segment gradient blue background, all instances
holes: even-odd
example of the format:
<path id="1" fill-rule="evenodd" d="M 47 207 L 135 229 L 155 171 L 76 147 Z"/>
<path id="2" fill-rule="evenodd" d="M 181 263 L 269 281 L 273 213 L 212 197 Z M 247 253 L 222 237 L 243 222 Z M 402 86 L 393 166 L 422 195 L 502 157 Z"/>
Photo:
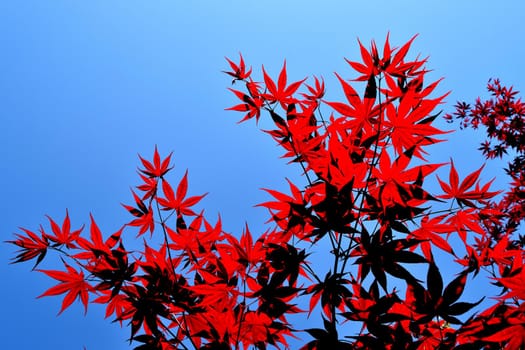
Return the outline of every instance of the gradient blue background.
<path id="1" fill-rule="evenodd" d="M 374 38 L 381 46 L 389 30 L 393 46 L 399 46 L 419 32 L 411 53 L 430 57 L 431 79 L 445 78 L 437 93 L 453 90 L 443 108 L 449 112 L 457 99 L 473 100 L 478 95 L 486 96 L 485 85 L 490 77 L 500 77 L 504 83 L 525 90 L 523 1 L 303 1 L 44 1 L 5 1 L 0 2 L 0 79 L 1 133 L 0 146 L 1 240 L 9 240 L 20 226 L 36 230 L 47 214 L 61 221 L 68 207 L 74 229 L 87 222 L 92 212 L 105 235 L 113 232 L 131 218 L 119 203 L 132 203 L 130 188 L 137 184 L 138 153 L 150 158 L 156 144 L 163 156 L 174 150 L 175 181 L 189 168 L 191 194 L 210 192 L 202 204 L 211 219 L 221 213 L 225 230 L 238 234 L 247 220 L 255 233 L 265 230 L 266 211 L 252 206 L 268 198 L 258 188 L 286 189 L 285 176 L 296 178 L 300 169 L 286 166 L 272 140 L 249 123 L 236 125 L 242 114 L 223 110 L 237 102 L 227 88 L 231 80 L 220 71 L 228 68 L 224 55 L 236 59 L 240 51 L 258 74 L 261 63 L 275 78 L 286 57 L 290 81 L 321 74 L 327 83 L 329 101 L 342 96 L 332 73 L 337 70 L 345 78 L 356 77 L 342 58 L 359 59 L 357 36 L 366 46 Z M 55 282 L 30 270 L 31 264 L 7 265 L 15 247 L 0 243 L 0 349 L 128 349 L 129 330 L 103 320 L 103 307 L 91 307 L 86 318 L 78 303 L 56 318 L 62 298 L 34 299 Z M 432 160 L 447 161 L 452 154 L 462 174 L 476 169 L 483 160 L 475 151 L 479 137 L 471 133 L 449 135 L 450 143 L 436 146 Z M 484 181 L 501 173 L 496 166 L 487 166 Z"/>

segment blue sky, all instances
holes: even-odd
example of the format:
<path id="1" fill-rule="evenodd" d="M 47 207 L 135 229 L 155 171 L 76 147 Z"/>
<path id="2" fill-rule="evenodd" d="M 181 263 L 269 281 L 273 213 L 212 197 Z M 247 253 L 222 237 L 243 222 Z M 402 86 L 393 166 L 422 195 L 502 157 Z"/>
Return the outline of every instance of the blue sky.
<path id="1" fill-rule="evenodd" d="M 20 226 L 33 230 L 46 223 L 45 214 L 62 221 L 67 207 L 75 228 L 87 223 L 91 212 L 106 235 L 113 232 L 131 218 L 119 203 L 132 203 L 130 188 L 137 184 L 138 153 L 150 157 L 156 144 L 163 155 L 173 151 L 176 180 L 189 168 L 190 194 L 210 193 L 201 204 L 211 218 L 220 212 L 227 231 L 239 233 L 247 220 L 255 232 L 263 231 L 266 211 L 252 206 L 267 199 L 259 187 L 286 189 L 285 177 L 296 177 L 300 169 L 286 166 L 272 140 L 249 123 L 237 125 L 240 114 L 223 110 L 237 102 L 226 89 L 231 80 L 220 71 L 228 68 L 224 55 L 235 59 L 240 51 L 256 72 L 263 65 L 275 77 L 286 58 L 290 81 L 314 75 L 325 77 L 328 98 L 341 96 L 332 72 L 337 71 L 346 79 L 354 76 L 343 58 L 358 59 L 357 37 L 366 45 L 374 38 L 381 46 L 388 31 L 393 45 L 397 47 L 419 32 L 411 53 L 430 57 L 431 79 L 445 78 L 438 93 L 452 90 L 444 109 L 449 112 L 457 98 L 472 101 L 477 95 L 485 96 L 485 84 L 490 77 L 499 77 L 506 84 L 525 90 L 524 56 L 523 1 L 350 1 L 98 1 L 0 1 L 0 35 L 2 76 L 0 80 L 2 187 L 1 240 L 9 240 Z M 4 284 L 0 291 L 2 349 L 127 349 L 128 330 L 103 320 L 103 308 L 91 307 L 86 318 L 77 305 L 56 318 L 62 298 L 34 299 L 54 283 L 44 276 L 30 272 L 31 264 L 8 265 L 14 247 L 0 244 L 0 273 Z M 446 161 L 453 156 L 462 175 L 479 167 L 483 159 L 476 153 L 477 137 L 469 132 L 450 136 L 450 143 L 438 146 L 431 160 Z M 487 166 L 484 180 L 500 174 L 497 167 Z"/>

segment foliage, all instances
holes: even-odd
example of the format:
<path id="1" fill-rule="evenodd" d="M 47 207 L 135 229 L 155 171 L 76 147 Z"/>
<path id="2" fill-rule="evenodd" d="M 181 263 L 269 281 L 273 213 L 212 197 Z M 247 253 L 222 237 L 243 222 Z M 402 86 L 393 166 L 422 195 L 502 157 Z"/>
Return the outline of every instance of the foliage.
<path id="1" fill-rule="evenodd" d="M 169 176 L 172 170 L 171 154 L 162 159 L 156 147 L 151 161 L 141 157 L 140 183 L 132 194 L 135 204 L 123 205 L 134 218 L 105 240 L 92 216 L 87 237 L 83 227 L 72 232 L 68 212 L 61 226 L 49 217 L 50 228 L 35 232 L 25 229 L 10 242 L 21 249 L 13 262 L 34 260 L 37 268 L 50 250 L 62 256 L 65 270 L 38 270 L 59 282 L 41 296 L 65 294 L 60 313 L 78 298 L 87 310 L 88 302 L 106 305 L 106 316 L 129 325 L 135 349 L 245 349 L 288 348 L 289 337 L 307 338 L 302 349 L 512 349 L 525 347 L 525 307 L 523 238 L 515 239 L 523 214 L 524 108 L 511 89 L 502 88 L 497 80 L 489 86 L 495 99 L 485 102 L 478 101 L 473 109 L 468 104 L 458 104 L 456 115 L 465 125 L 486 125 L 489 138 L 498 140 L 499 144 L 482 146 L 488 158 L 502 155 L 509 146 L 519 154 L 507 170 L 514 184 L 502 197 L 479 179 L 483 167 L 461 178 L 452 160 L 447 165 L 428 162 L 426 149 L 446 133 L 433 125 L 445 96 L 430 97 L 440 81 L 425 84 L 426 60 L 406 58 L 414 37 L 399 48 L 392 48 L 387 37 L 381 53 L 373 41 L 369 50 L 360 43 L 361 62 L 346 60 L 359 75 L 351 82 L 337 75 L 346 101 L 324 101 L 325 82 L 316 76 L 309 85 L 305 79 L 288 83 L 286 62 L 275 82 L 263 67 L 261 81 L 254 80 L 241 55 L 239 61 L 228 60 L 231 70 L 227 72 L 242 89 L 230 89 L 241 102 L 227 109 L 243 113 L 242 122 L 268 114 L 275 128 L 265 131 L 284 149 L 283 157 L 302 168 L 306 184 L 298 185 L 289 180 L 289 194 L 266 188 L 272 199 L 259 205 L 269 210 L 272 227 L 255 238 L 247 224 L 240 236 L 224 232 L 220 220 L 211 222 L 193 208 L 205 195 L 189 196 L 187 171 L 175 187 Z M 483 274 L 502 293 L 490 299 L 470 300 L 466 288 Z M 156 248 L 145 238 L 143 251 L 127 251 L 124 244 L 129 231 L 137 230 L 137 237 L 159 235 L 163 242 Z M 297 329 L 288 321 L 297 313 L 320 321 L 319 328 Z M 315 264 L 307 261 L 312 252 L 326 245 L 330 248 L 322 254 L 327 264 Z M 443 264 L 454 264 L 461 270 L 445 284 Z M 448 179 L 433 176 L 439 168 L 448 168 Z M 334 111 L 325 119 L 321 105 Z M 426 272 L 417 276 L 413 265 Z M 459 246 L 450 244 L 458 237 Z"/>

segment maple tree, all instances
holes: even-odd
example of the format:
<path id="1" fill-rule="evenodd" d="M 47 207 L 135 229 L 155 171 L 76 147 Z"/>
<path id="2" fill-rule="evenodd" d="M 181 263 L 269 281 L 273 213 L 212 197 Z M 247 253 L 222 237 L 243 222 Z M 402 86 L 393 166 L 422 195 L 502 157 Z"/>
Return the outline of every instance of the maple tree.
<path id="1" fill-rule="evenodd" d="M 87 312 L 89 302 L 106 305 L 106 316 L 130 327 L 130 342 L 138 349 L 245 349 L 288 348 L 291 337 L 303 339 L 303 349 L 519 349 L 525 347 L 524 237 L 517 232 L 524 217 L 525 107 L 512 89 L 505 88 L 496 80 L 488 83 L 494 99 L 474 105 L 458 103 L 455 113 L 444 116 L 449 120 L 460 119 L 463 127 L 486 126 L 489 140 L 480 147 L 488 159 L 503 156 L 509 148 L 517 154 L 507 169 L 513 183 L 504 193 L 491 189 L 492 181 L 481 183 L 480 175 L 484 166 L 461 178 L 454 163 L 442 164 L 429 162 L 427 147 L 440 141 L 446 132 L 433 125 L 446 95 L 430 97 L 440 81 L 425 84 L 427 59 L 407 59 L 413 38 L 399 48 L 391 48 L 388 35 L 381 52 L 373 41 L 368 49 L 359 41 L 361 62 L 346 60 L 358 77 L 348 81 L 337 74 L 346 101 L 325 101 L 325 82 L 319 77 L 289 82 L 285 62 L 275 82 L 263 67 L 261 81 L 256 81 L 241 55 L 238 61 L 227 59 L 231 70 L 226 72 L 241 89 L 230 89 L 241 102 L 227 109 L 243 113 L 242 122 L 268 115 L 275 128 L 265 131 L 284 149 L 283 157 L 301 167 L 305 182 L 301 186 L 289 180 L 289 194 L 266 188 L 271 199 L 259 205 L 269 211 L 271 227 L 255 236 L 247 224 L 239 236 L 223 231 L 220 218 L 213 223 L 194 208 L 205 195 L 188 195 L 188 175 L 187 171 L 175 187 L 171 179 L 171 154 L 163 159 L 156 147 L 151 161 L 141 157 L 140 183 L 132 193 L 134 203 L 123 205 L 133 218 L 106 239 L 92 216 L 87 236 L 83 227 L 72 231 L 68 211 L 61 226 L 49 217 L 50 230 L 41 227 L 37 233 L 25 228 L 9 242 L 20 248 L 13 262 L 34 261 L 35 270 L 50 251 L 62 257 L 64 270 L 36 269 L 59 282 L 40 296 L 64 295 L 61 313 L 78 298 Z M 472 301 L 466 290 L 473 283 L 491 283 L 500 293 Z M 131 230 L 144 239 L 143 251 L 129 251 L 124 247 Z M 290 322 L 292 315 L 303 315 L 320 325 L 316 328 L 299 329 Z M 442 261 L 458 266 L 459 272 L 445 284 Z M 328 246 L 322 257 L 328 264 L 315 264 L 307 260 L 316 249 Z M 162 243 L 156 248 L 147 238 L 147 234 L 162 237 Z M 433 174 L 440 168 L 448 172 L 448 179 Z M 321 105 L 331 109 L 330 116 L 323 116 Z M 425 272 L 418 275 L 412 265 Z M 450 244 L 456 237 L 460 245 Z"/>

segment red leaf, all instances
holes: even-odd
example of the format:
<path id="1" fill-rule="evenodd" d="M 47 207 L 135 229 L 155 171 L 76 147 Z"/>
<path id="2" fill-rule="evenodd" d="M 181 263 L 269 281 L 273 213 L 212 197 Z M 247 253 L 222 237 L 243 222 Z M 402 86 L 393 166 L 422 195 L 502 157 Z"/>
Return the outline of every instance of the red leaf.
<path id="1" fill-rule="evenodd" d="M 152 208 L 151 207 L 151 201 L 148 207 L 144 204 L 144 202 L 132 191 L 133 196 L 136 202 L 137 208 L 127 205 L 122 204 L 122 206 L 128 210 L 131 214 L 137 218 L 128 223 L 128 225 L 140 227 L 139 236 L 143 234 L 148 230 L 153 233 L 155 225 Z"/>
<path id="2" fill-rule="evenodd" d="M 84 306 L 86 313 L 87 311 L 88 297 L 88 292 L 94 292 L 94 288 L 90 284 L 85 281 L 83 271 L 78 272 L 71 266 L 64 262 L 67 271 L 49 270 L 37 270 L 61 282 L 57 285 L 49 289 L 37 298 L 67 293 L 63 300 L 61 309 L 59 313 L 60 314 L 73 303 L 76 298 L 79 298 Z"/>
<path id="3" fill-rule="evenodd" d="M 240 91 L 232 89 L 227 89 L 234 93 L 243 103 L 234 106 L 226 109 L 227 110 L 231 110 L 244 112 L 248 112 L 239 123 L 243 122 L 254 117 L 256 118 L 256 122 L 258 122 L 261 113 L 261 109 L 265 102 L 265 99 L 261 95 L 259 91 L 259 87 L 258 83 L 252 82 L 245 83 L 249 93 L 250 94 L 246 94 Z"/>
<path id="4" fill-rule="evenodd" d="M 482 169 L 483 169 L 484 165 L 470 174 L 459 184 L 459 178 L 456 169 L 452 160 L 451 161 L 451 167 L 449 175 L 449 184 L 445 183 L 438 176 L 438 180 L 445 194 L 439 196 L 437 197 L 445 199 L 454 198 L 460 206 L 464 205 L 475 208 L 477 206 L 471 201 L 475 200 L 479 201 L 489 199 L 500 193 L 498 192 L 489 192 L 488 190 L 492 181 L 480 188 L 478 179 Z M 473 190 L 469 190 L 475 185 L 476 186 Z"/>
<path id="5" fill-rule="evenodd" d="M 46 234 L 47 238 L 59 245 L 64 245 L 68 248 L 74 248 L 78 247 L 73 243 L 79 236 L 83 229 L 83 225 L 80 229 L 71 232 L 70 227 L 70 220 L 68 215 L 68 211 L 66 209 L 66 215 L 63 222 L 61 229 L 52 218 L 48 216 L 52 231 L 55 235 Z"/>
<path id="6" fill-rule="evenodd" d="M 6 242 L 16 245 L 21 248 L 18 252 L 18 255 L 14 258 L 12 263 L 17 263 L 33 259 L 34 257 L 38 256 L 37 260 L 33 268 L 34 270 L 38 264 L 42 261 L 46 254 L 49 242 L 45 233 L 41 230 L 41 237 L 29 230 L 23 228 L 19 228 L 28 236 L 24 236 L 21 234 L 16 234 L 17 239 Z"/>
<path id="7" fill-rule="evenodd" d="M 266 72 L 263 65 L 263 74 L 265 83 L 269 93 L 262 95 L 272 103 L 275 102 L 279 102 L 284 110 L 287 110 L 287 106 L 291 103 L 295 103 L 297 100 L 294 98 L 292 96 L 306 79 L 307 78 L 295 82 L 286 87 L 287 82 L 286 61 L 285 61 L 279 75 L 277 86 L 275 83 Z"/>
<path id="8" fill-rule="evenodd" d="M 163 177 L 168 171 L 172 169 L 169 165 L 171 157 L 171 152 L 165 159 L 161 161 L 161 159 L 156 146 L 155 145 L 155 149 L 153 157 L 153 164 L 139 155 L 139 157 L 145 169 L 138 169 L 143 173 L 151 177 Z"/>
<path id="9" fill-rule="evenodd" d="M 104 242 L 102 236 L 102 234 L 92 215 L 90 213 L 90 223 L 91 221 L 90 230 L 90 241 L 79 236 L 78 243 L 82 248 L 90 252 L 88 253 L 84 253 L 76 254 L 74 258 L 81 259 L 85 258 L 90 260 L 94 255 L 95 257 L 101 254 L 111 255 L 110 254 L 111 249 L 120 241 L 120 239 L 124 226 L 119 230 L 113 234 Z"/>
<path id="10" fill-rule="evenodd" d="M 186 171 L 185 174 L 179 184 L 177 188 L 177 198 L 182 199 L 186 196 L 188 184 L 187 175 L 188 175 L 188 171 Z"/>
<path id="11" fill-rule="evenodd" d="M 240 60 L 239 64 L 237 64 L 232 61 L 226 57 L 225 59 L 227 60 L 230 65 L 232 69 L 231 73 L 227 71 L 223 72 L 235 78 L 232 83 L 233 83 L 237 80 L 243 80 L 248 79 L 251 74 L 252 70 L 251 67 L 247 72 L 246 69 L 245 63 L 241 54 L 239 52 Z"/>
<path id="12" fill-rule="evenodd" d="M 187 170 L 185 174 L 179 183 L 175 194 L 170 184 L 165 180 L 163 180 L 162 185 L 163 191 L 166 198 L 158 198 L 158 203 L 164 207 L 163 210 L 168 210 L 172 209 L 176 211 L 178 215 L 189 215 L 193 216 L 198 215 L 190 208 L 199 202 L 206 194 L 198 196 L 193 196 L 186 199 L 184 198 L 187 193 L 188 182 L 187 177 L 188 173 Z"/>

